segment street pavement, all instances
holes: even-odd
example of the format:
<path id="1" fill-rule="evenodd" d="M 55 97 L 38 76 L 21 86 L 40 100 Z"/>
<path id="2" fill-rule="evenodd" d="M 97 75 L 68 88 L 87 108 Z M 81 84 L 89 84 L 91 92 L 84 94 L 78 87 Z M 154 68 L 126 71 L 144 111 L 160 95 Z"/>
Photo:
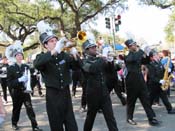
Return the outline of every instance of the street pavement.
<path id="1" fill-rule="evenodd" d="M 157 117 L 161 122 L 161 124 L 160 125 L 155 127 L 148 124 L 147 118 L 142 106 L 140 104 L 139 100 L 138 100 L 135 108 L 134 119 L 137 123 L 137 125 L 133 126 L 134 125 L 129 125 L 126 121 L 126 106 L 122 106 L 116 94 L 111 94 L 111 96 L 113 107 L 114 114 L 116 119 L 119 130 L 120 131 L 175 131 L 175 115 L 171 115 L 167 114 L 167 112 L 164 106 L 155 106 L 154 104 L 153 108 L 156 113 Z M 50 131 L 45 105 L 45 97 L 39 97 L 36 90 L 35 96 L 32 99 L 33 107 L 36 114 L 36 117 L 39 127 L 43 129 L 43 131 Z M 73 105 L 75 114 L 76 120 L 78 124 L 79 131 L 83 131 L 83 127 L 86 115 L 86 112 L 81 112 L 80 109 L 81 92 L 81 88 L 78 88 L 78 90 L 76 95 L 77 96 L 72 98 Z M 5 108 L 7 112 L 7 117 L 6 115 L 5 121 L 2 127 L 0 127 L 0 131 L 12 131 L 11 126 L 11 116 L 12 104 L 10 96 L 8 96 L 9 103 L 5 105 Z M 30 121 L 27 116 L 26 113 L 25 107 L 23 105 L 21 112 L 20 119 L 18 124 L 20 127 L 20 131 L 32 131 Z M 102 113 L 98 113 L 95 120 L 94 126 L 92 131 L 108 131 L 107 126 Z M 175 91 L 172 91 L 169 99 L 173 106 L 174 108 L 175 106 Z M 45 93 L 45 89 L 43 89 L 44 94 Z"/>

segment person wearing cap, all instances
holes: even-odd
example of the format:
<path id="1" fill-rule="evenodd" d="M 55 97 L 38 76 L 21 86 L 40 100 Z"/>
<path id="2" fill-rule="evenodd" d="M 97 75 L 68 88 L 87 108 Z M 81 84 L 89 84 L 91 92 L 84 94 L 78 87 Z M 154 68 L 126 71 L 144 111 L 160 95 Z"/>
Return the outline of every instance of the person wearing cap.
<path id="1" fill-rule="evenodd" d="M 157 96 L 161 98 L 163 103 L 165 106 L 168 113 L 169 114 L 175 114 L 175 110 L 172 107 L 171 103 L 169 101 L 166 91 L 164 91 L 161 89 L 161 85 L 164 84 L 165 80 L 163 80 L 164 72 L 165 70 L 163 66 L 160 61 L 160 58 L 157 52 L 153 50 L 154 51 L 151 51 L 149 56 L 151 61 L 148 65 L 149 66 L 147 66 L 149 70 L 148 77 L 148 86 L 150 90 L 150 101 L 151 105 L 152 105 L 154 101 Z"/>
<path id="2" fill-rule="evenodd" d="M 23 103 L 26 109 L 27 114 L 31 122 L 32 127 L 33 131 L 41 131 L 43 130 L 39 128 L 36 120 L 34 111 L 32 105 L 31 98 L 29 93 L 25 93 L 25 91 L 26 87 L 24 86 L 25 84 L 28 80 L 28 78 L 25 73 L 24 73 L 26 69 L 29 69 L 28 65 L 22 63 L 24 56 L 23 57 L 23 52 L 17 50 L 14 54 L 15 59 L 16 57 L 16 61 L 14 64 L 9 66 L 7 70 L 7 79 L 8 87 L 9 87 L 11 91 L 12 103 L 13 101 L 12 117 L 11 122 L 12 120 L 12 127 L 14 130 L 18 130 L 19 129 L 18 122 L 20 117 L 20 113 Z"/>
<path id="3" fill-rule="evenodd" d="M 169 57 L 170 59 L 170 61 L 168 71 L 168 75 L 172 75 L 171 74 L 174 69 L 174 64 L 172 63 L 171 56 L 171 52 L 168 50 L 162 50 L 162 57 L 161 62 L 165 69 L 168 62 Z M 168 88 L 167 93 L 168 96 L 170 97 L 171 92 L 170 89 L 171 88 Z"/>
<path id="4" fill-rule="evenodd" d="M 72 82 L 70 69 L 71 70 L 73 70 L 78 64 L 79 66 L 79 61 L 78 57 L 76 58 L 72 57 L 77 55 L 75 54 L 77 53 L 75 48 L 71 48 L 70 54 L 64 51 L 63 50 L 65 41 L 67 44 L 68 40 L 64 37 L 62 37 L 58 42 L 58 38 L 53 34 L 43 33 L 40 36 L 40 40 L 42 44 L 47 50 L 47 52 L 37 55 L 35 60 L 34 61 L 34 67 L 40 71 L 42 75 L 42 77 L 46 87 L 46 109 L 48 116 L 51 131 L 63 131 L 65 127 L 65 131 L 78 131 L 78 127 L 75 118 L 73 110 L 72 102 L 70 92 L 69 86 Z"/>
<path id="5" fill-rule="evenodd" d="M 97 54 L 96 44 L 92 41 L 87 40 L 87 41 L 83 43 L 82 47 L 85 53 L 85 58 L 82 62 L 82 68 L 85 74 L 87 80 L 86 87 L 86 92 L 87 108 L 87 112 L 86 119 L 84 125 L 84 131 L 91 131 L 93 127 L 93 125 L 96 115 L 99 110 L 103 110 L 102 111 L 103 114 L 108 127 L 109 131 L 118 131 L 117 124 L 113 113 L 112 104 L 107 86 L 106 87 L 105 73 L 105 69 L 108 68 L 109 68 L 107 59 L 102 57 L 97 57 L 98 53 Z"/>
<path id="6" fill-rule="evenodd" d="M 159 124 L 159 121 L 155 118 L 156 116 L 150 104 L 148 92 L 148 89 L 141 71 L 141 65 L 149 63 L 149 58 L 143 50 L 139 49 L 136 43 L 136 42 L 131 39 L 129 39 L 125 41 L 125 44 L 129 50 L 129 54 L 124 57 L 126 66 L 128 72 L 126 77 L 127 103 L 127 122 L 132 125 L 136 125 L 137 124 L 133 119 L 134 110 L 137 99 L 138 97 L 147 115 L 148 119 L 150 125 L 154 126 Z"/>
<path id="7" fill-rule="evenodd" d="M 126 105 L 126 101 L 124 97 L 122 96 L 122 92 L 123 93 L 121 89 L 118 80 L 119 82 L 117 71 L 119 71 L 121 69 L 121 65 L 116 61 L 114 55 L 115 57 L 115 54 L 112 48 L 113 47 L 108 46 L 110 47 L 104 47 L 102 52 L 103 56 L 107 58 L 108 60 L 108 65 L 109 67 L 105 69 L 105 74 L 107 89 L 108 87 L 109 93 L 111 93 L 113 89 L 119 98 L 122 104 L 122 105 Z"/>

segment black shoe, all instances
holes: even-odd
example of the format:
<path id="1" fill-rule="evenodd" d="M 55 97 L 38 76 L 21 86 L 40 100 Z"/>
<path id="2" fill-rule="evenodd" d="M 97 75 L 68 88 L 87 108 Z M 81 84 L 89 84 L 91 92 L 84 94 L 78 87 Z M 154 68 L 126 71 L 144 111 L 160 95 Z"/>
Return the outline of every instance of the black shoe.
<path id="1" fill-rule="evenodd" d="M 126 100 L 121 99 L 121 102 L 124 107 L 126 104 Z"/>
<path id="2" fill-rule="evenodd" d="M 12 129 L 15 130 L 19 130 L 19 127 L 16 125 L 12 125 Z"/>
<path id="3" fill-rule="evenodd" d="M 98 113 L 102 113 L 102 109 L 100 109 L 99 108 Z"/>
<path id="4" fill-rule="evenodd" d="M 168 114 L 175 114 L 175 109 L 171 109 L 173 110 L 170 110 L 169 109 Z"/>
<path id="5" fill-rule="evenodd" d="M 38 95 L 41 97 L 44 97 L 44 95 L 42 94 Z"/>
<path id="6" fill-rule="evenodd" d="M 33 127 L 33 131 L 41 131 L 43 130 L 38 127 L 35 127 L 34 129 Z"/>
<path id="7" fill-rule="evenodd" d="M 149 124 L 152 126 L 155 126 L 160 124 L 160 122 L 154 118 L 149 120 Z"/>
<path id="8" fill-rule="evenodd" d="M 137 124 L 134 120 L 130 119 L 127 119 L 127 122 L 132 125 L 137 125 Z"/>

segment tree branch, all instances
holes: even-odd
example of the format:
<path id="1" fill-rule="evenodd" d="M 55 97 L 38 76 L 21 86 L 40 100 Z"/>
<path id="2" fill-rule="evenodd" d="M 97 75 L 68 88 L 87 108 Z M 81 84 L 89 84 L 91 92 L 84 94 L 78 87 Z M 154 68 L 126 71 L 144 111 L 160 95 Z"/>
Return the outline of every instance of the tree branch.
<path id="1" fill-rule="evenodd" d="M 7 11 L 7 13 L 11 14 L 15 14 L 24 16 L 34 20 L 36 20 L 36 18 L 28 15 L 29 14 L 26 14 L 22 12 L 17 12 Z"/>
<path id="2" fill-rule="evenodd" d="M 91 18 L 92 18 L 98 14 L 98 13 L 102 11 L 110 5 L 112 4 L 109 2 L 106 4 L 101 8 L 92 14 L 91 15 L 87 15 L 80 23 L 82 24 L 83 23 Z M 118 2 L 118 1 L 117 0 L 117 2 Z"/>
<path id="3" fill-rule="evenodd" d="M 35 49 L 41 44 L 37 42 L 38 43 L 35 43 L 29 46 L 24 48 L 23 50 L 24 52 L 30 50 L 31 49 Z"/>

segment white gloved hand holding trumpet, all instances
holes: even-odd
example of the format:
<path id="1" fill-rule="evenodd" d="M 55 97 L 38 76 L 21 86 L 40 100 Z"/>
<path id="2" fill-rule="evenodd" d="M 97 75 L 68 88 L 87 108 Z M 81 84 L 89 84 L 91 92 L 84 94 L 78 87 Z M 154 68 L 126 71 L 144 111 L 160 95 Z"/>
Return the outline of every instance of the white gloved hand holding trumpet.
<path id="1" fill-rule="evenodd" d="M 65 38 L 67 37 L 64 37 L 60 39 L 56 44 L 55 48 L 54 48 L 59 55 L 63 50 L 65 46 L 65 42 L 66 43 L 69 41 Z"/>

